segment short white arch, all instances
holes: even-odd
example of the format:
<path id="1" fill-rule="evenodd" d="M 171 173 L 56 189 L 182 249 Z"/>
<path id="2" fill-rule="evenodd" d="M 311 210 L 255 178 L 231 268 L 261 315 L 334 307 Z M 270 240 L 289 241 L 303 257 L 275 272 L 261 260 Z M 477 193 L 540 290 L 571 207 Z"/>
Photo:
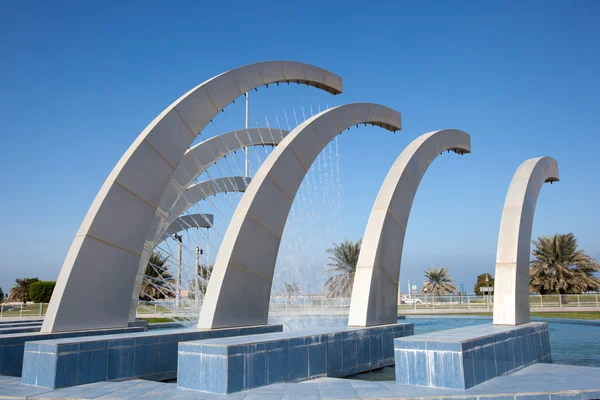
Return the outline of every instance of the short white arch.
<path id="1" fill-rule="evenodd" d="M 397 311 L 400 268 L 404 239 L 411 209 L 419 184 L 432 161 L 442 152 L 447 151 L 463 154 L 471 152 L 470 136 L 461 130 L 448 129 L 426 133 L 410 143 L 393 164 L 381 187 L 370 215 L 363 239 L 354 280 L 348 324 L 352 326 L 368 326 L 395 323 L 397 319 Z"/>
<path id="2" fill-rule="evenodd" d="M 131 295 L 135 284 L 141 254 L 162 196 L 179 162 L 198 134 L 229 103 L 255 88 L 277 82 L 300 82 L 337 94 L 342 90 L 341 78 L 317 67 L 297 62 L 276 61 L 252 64 L 223 73 L 195 87 L 168 107 L 149 124 L 120 159 L 96 196 L 69 250 L 59 276 L 41 331 L 46 332 L 122 327 L 128 324 Z M 93 292 L 95 301 L 83 301 Z"/>
<path id="3" fill-rule="evenodd" d="M 214 221 L 214 216 L 211 214 L 205 214 L 198 213 L 194 214 L 189 214 L 178 217 L 169 227 L 163 234 L 161 240 L 163 241 L 175 234 L 193 228 L 212 228 Z"/>
<path id="4" fill-rule="evenodd" d="M 137 275 L 131 299 L 130 313 L 129 317 L 131 322 L 136 320 L 137 308 L 144 278 L 144 272 L 154 250 L 158 244 L 174 233 L 169 233 L 173 228 L 179 226 L 177 221 L 182 222 L 181 218 L 188 216 L 178 217 L 186 211 L 186 210 L 210 196 L 220 193 L 231 192 L 244 192 L 252 178 L 236 176 L 234 177 L 224 177 L 203 181 L 189 187 L 184 194 L 173 206 L 171 212 L 167 215 L 161 218 L 164 224 L 157 231 L 152 242 L 147 241 L 141 256 Z M 207 220 L 194 223 L 206 225 L 201 227 L 209 228 L 213 226 L 212 214 L 210 221 Z M 200 217 L 206 214 L 196 214 Z"/>
<path id="5" fill-rule="evenodd" d="M 138 303 L 143 281 L 144 272 L 151 255 L 158 243 L 163 241 L 164 232 L 185 209 L 181 209 L 184 195 L 187 197 L 186 203 L 196 204 L 205 197 L 192 197 L 198 190 L 191 192 L 187 190 L 193 182 L 209 168 L 224 157 L 241 149 L 257 145 L 275 146 L 290 132 L 271 128 L 249 128 L 238 131 L 232 131 L 205 140 L 193 146 L 185 152 L 164 192 L 154 215 L 139 263 L 137 276 L 131 296 L 131 303 L 129 315 L 130 321 L 135 321 Z M 221 186 L 223 179 L 217 178 L 212 180 L 217 186 Z M 195 189 L 202 189 L 206 185 L 200 185 Z M 221 192 L 227 192 L 226 187 Z"/>
<path id="6" fill-rule="evenodd" d="M 500 226 L 498 241 L 494 288 L 494 300 L 493 323 L 497 325 L 517 325 L 530 322 L 529 283 L 529 267 L 531 238 L 535 209 L 539 193 L 544 183 L 558 181 L 559 177 L 557 161 L 549 156 L 525 160 L 518 168 L 510 184 L 505 201 Z"/>
<path id="7" fill-rule="evenodd" d="M 340 132 L 356 124 L 371 124 L 393 131 L 401 129 L 401 114 L 384 106 L 367 103 L 355 103 L 328 109 L 306 120 L 288 134 L 266 159 L 253 178 L 238 206 L 222 242 L 200 314 L 198 328 L 215 328 L 267 324 L 269 301 L 275 264 L 284 227 L 294 198 L 308 170 L 323 148 Z"/>
<path id="8" fill-rule="evenodd" d="M 161 228 L 167 226 L 167 218 L 175 212 L 175 218 L 181 213 L 176 213 L 174 209 L 185 193 L 186 189 L 190 187 L 197 178 L 218 161 L 230 154 L 247 147 L 263 145 L 268 146 L 276 146 L 289 132 L 284 130 L 265 128 L 249 128 L 225 133 L 208 139 L 197 144 L 186 151 L 176 168 L 161 198 L 145 245 L 149 246 L 157 241 L 162 234 Z"/>
<path id="9" fill-rule="evenodd" d="M 202 201 L 208 197 L 221 193 L 234 192 L 245 192 L 251 180 L 249 177 L 235 176 L 231 177 L 223 177 L 202 181 L 187 188 L 182 197 L 174 204 L 166 221 L 166 225 L 169 226 L 173 224 L 177 217 L 184 213 L 187 209 Z"/>

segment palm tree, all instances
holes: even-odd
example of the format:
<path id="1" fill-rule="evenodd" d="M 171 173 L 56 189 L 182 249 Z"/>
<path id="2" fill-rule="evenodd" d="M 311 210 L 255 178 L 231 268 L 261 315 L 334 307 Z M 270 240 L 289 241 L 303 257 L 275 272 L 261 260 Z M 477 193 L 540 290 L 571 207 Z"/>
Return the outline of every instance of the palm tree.
<path id="1" fill-rule="evenodd" d="M 600 265 L 582 249 L 578 249 L 577 241 L 572 232 L 567 234 L 557 234 L 548 237 L 542 236 L 532 242 L 535 247 L 532 253 L 535 258 L 530 264 L 530 291 L 542 294 L 558 293 L 562 302 L 566 294 L 590 291 L 597 291 L 600 286 L 600 281 L 592 275 L 600 270 Z"/>
<path id="2" fill-rule="evenodd" d="M 139 298 L 140 300 L 151 301 L 164 298 L 169 297 L 173 290 L 171 286 L 174 281 L 173 275 L 168 270 L 168 265 L 166 265 L 167 258 L 164 258 L 160 252 L 154 252 L 151 256 L 147 265 L 143 282 Z"/>
<path id="3" fill-rule="evenodd" d="M 200 292 L 205 296 L 206 292 L 208 285 L 209 280 L 212 274 L 213 269 L 214 265 L 210 264 L 212 265 L 199 265 L 199 270 Z"/>
<path id="4" fill-rule="evenodd" d="M 15 285 L 11 289 L 8 298 L 8 302 L 20 302 L 25 303 L 30 300 L 29 297 L 29 288 L 32 283 L 39 281 L 37 277 L 35 278 L 31 278 L 15 279 Z"/>
<path id="5" fill-rule="evenodd" d="M 284 293 L 287 295 L 288 299 L 288 305 L 291 301 L 291 297 L 294 295 L 298 294 L 300 291 L 298 284 L 295 282 L 289 283 L 285 282 L 287 283 L 284 283 Z"/>
<path id="6" fill-rule="evenodd" d="M 328 279 L 324 285 L 327 297 L 349 297 L 351 294 L 355 272 L 362 241 L 361 239 L 354 243 L 346 238 L 344 242 L 339 245 L 333 243 L 334 247 L 326 250 L 330 254 L 329 259 L 331 262 L 326 265 L 330 267 L 321 273 L 335 272 L 336 274 Z"/>
<path id="7" fill-rule="evenodd" d="M 426 286 L 428 293 L 435 295 L 443 295 L 456 293 L 457 289 L 452 278 L 449 275 L 449 270 L 446 268 L 441 268 L 437 269 L 431 268 L 426 270 L 424 274 Z"/>

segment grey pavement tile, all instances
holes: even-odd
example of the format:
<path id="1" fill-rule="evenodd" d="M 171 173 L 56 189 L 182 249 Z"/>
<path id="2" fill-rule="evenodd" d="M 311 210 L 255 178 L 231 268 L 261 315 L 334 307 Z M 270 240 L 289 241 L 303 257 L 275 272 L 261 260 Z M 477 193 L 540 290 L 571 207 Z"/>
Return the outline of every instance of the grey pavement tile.
<path id="1" fill-rule="evenodd" d="M 142 393 L 138 391 L 127 390 L 124 390 L 120 391 L 116 391 L 96 398 L 99 399 L 130 399 L 144 394 L 148 392 L 146 391 Z"/>
<path id="2" fill-rule="evenodd" d="M 338 399 L 359 399 L 360 397 L 355 390 L 327 390 L 325 391 L 321 390 L 320 395 L 322 400 L 333 399 L 331 400 Z"/>
<path id="3" fill-rule="evenodd" d="M 242 399 L 245 400 L 282 400 L 282 394 L 276 393 L 256 393 L 252 394 L 246 394 L 246 396 Z"/>
<path id="4" fill-rule="evenodd" d="M 282 396 L 281 400 L 321 400 L 321 396 L 319 394 L 309 393 L 303 393 L 299 392 L 297 393 L 287 393 Z"/>
<path id="5" fill-rule="evenodd" d="M 380 390 L 374 391 L 362 389 L 357 389 L 356 392 L 360 398 L 364 399 L 365 398 L 373 399 L 386 398 L 398 398 L 398 394 L 386 389 L 387 390 Z"/>

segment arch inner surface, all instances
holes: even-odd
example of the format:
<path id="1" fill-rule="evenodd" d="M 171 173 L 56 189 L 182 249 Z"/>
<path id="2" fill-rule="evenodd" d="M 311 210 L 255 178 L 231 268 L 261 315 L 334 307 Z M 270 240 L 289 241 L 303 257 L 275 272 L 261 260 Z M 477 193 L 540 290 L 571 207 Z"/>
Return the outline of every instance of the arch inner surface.
<path id="1" fill-rule="evenodd" d="M 559 180 L 558 165 L 556 160 L 550 157 L 541 157 L 526 160 L 518 168 L 511 181 L 504 204 L 499 232 L 495 273 L 494 294 L 493 323 L 497 325 L 517 325 L 530 322 L 529 283 L 529 269 L 531 238 L 535 209 L 539 193 L 544 183 Z"/>
<path id="2" fill-rule="evenodd" d="M 429 166 L 440 153 L 449 150 L 460 154 L 471 153 L 470 135 L 462 131 L 453 129 L 446 129 L 423 134 L 407 146 L 393 164 L 381 187 L 371 212 L 364 235 L 355 275 L 349 317 L 349 326 L 367 326 L 397 323 L 397 311 L 400 269 L 404 238 L 411 209 L 418 187 Z"/>
<path id="3" fill-rule="evenodd" d="M 225 106 L 252 89 L 274 82 L 301 82 L 339 95 L 342 89 L 341 78 L 317 67 L 297 62 L 275 61 L 248 65 L 223 73 L 193 88 L 169 106 L 147 126 L 120 159 L 99 191 L 80 227 L 63 264 L 41 331 L 48 332 L 123 327 L 128 325 L 131 294 L 135 284 L 141 254 L 160 200 L 179 162 L 198 134 Z M 84 301 L 94 292 L 94 302 Z"/>
<path id="4" fill-rule="evenodd" d="M 379 126 L 391 131 L 401 130 L 401 114 L 384 106 L 367 103 L 355 103 L 328 109 L 306 120 L 289 133 L 266 159 L 256 173 L 237 207 L 219 250 L 199 318 L 198 328 L 216 328 L 267 324 L 268 309 L 275 264 L 284 227 L 294 198 L 308 170 L 321 151 L 337 134 L 353 125 L 366 123 Z"/>

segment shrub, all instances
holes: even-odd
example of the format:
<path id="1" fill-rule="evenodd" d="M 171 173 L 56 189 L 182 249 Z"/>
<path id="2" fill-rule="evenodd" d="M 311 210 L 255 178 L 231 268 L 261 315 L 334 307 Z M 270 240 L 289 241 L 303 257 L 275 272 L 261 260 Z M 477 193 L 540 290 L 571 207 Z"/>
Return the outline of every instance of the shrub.
<path id="1" fill-rule="evenodd" d="M 31 300 L 36 303 L 48 303 L 52 295 L 56 282 L 54 281 L 38 281 L 30 284 L 30 293 L 29 293 Z"/>

